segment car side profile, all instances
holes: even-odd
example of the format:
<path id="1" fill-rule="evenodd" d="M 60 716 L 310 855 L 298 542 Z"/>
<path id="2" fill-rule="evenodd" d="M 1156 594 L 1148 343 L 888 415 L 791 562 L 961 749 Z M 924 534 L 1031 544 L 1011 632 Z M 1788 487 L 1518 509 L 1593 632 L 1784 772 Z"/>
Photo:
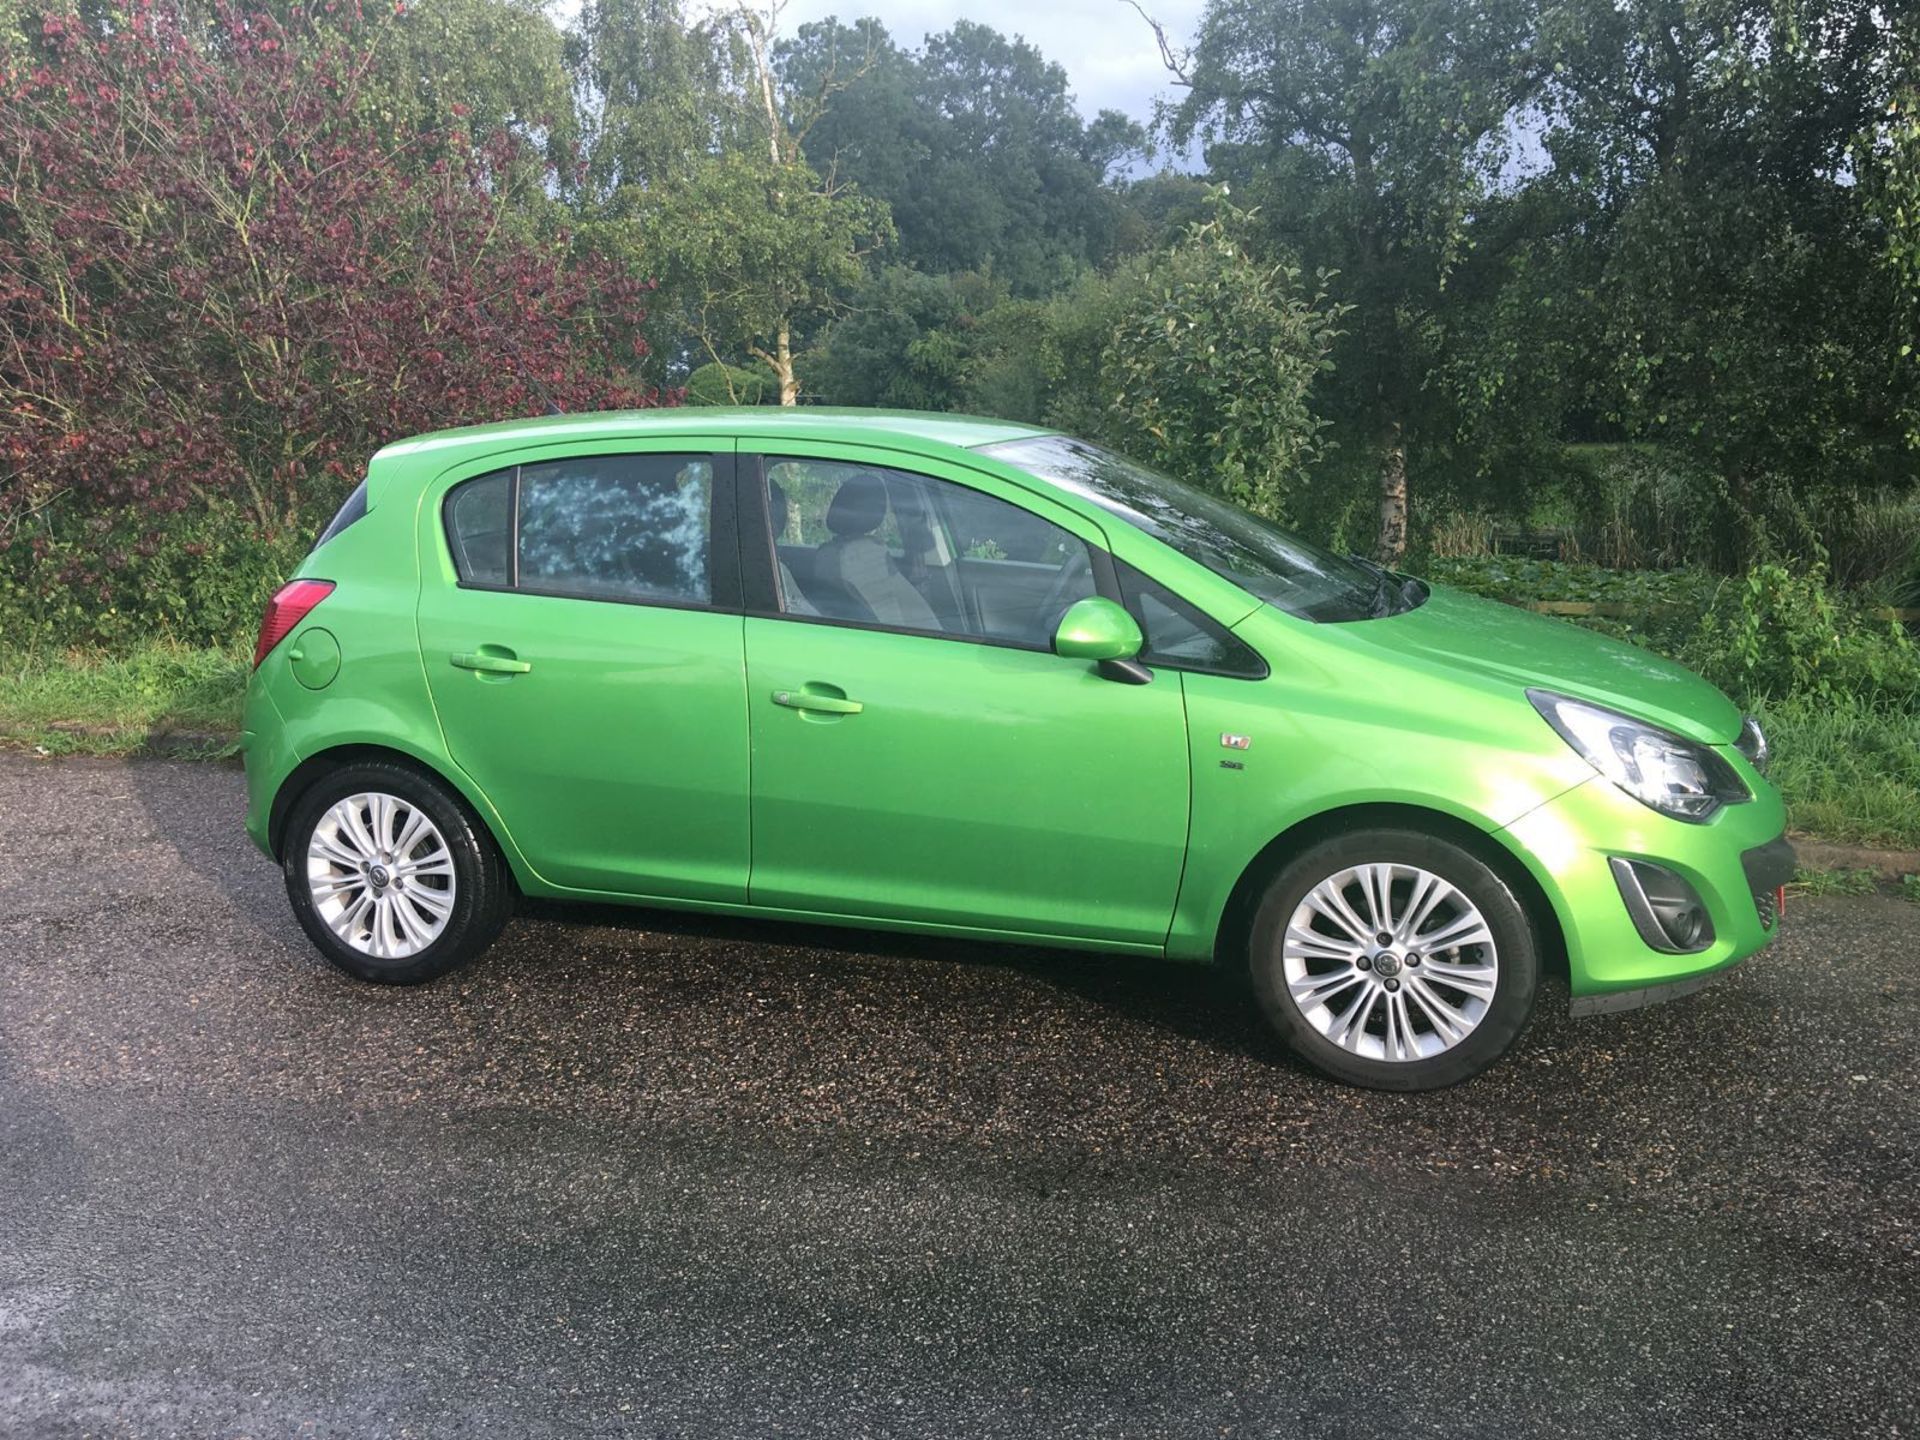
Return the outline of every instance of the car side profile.
<path id="1" fill-rule="evenodd" d="M 1319 549 L 1192 486 L 1082 441 L 1034 427 L 949 415 L 808 409 L 686 409 L 557 417 L 442 432 L 388 446 L 264 616 L 244 723 L 251 838 L 282 867 L 295 916 L 330 962 L 367 981 L 421 983 L 473 958 L 497 936 L 517 896 L 616 902 L 1149 955 L 1242 967 L 1265 1017 L 1305 1060 L 1339 1080 L 1387 1089 L 1435 1089 L 1479 1072 L 1510 1048 L 1530 1017 L 1542 968 L 1565 963 L 1576 1013 L 1626 1008 L 1691 990 L 1769 942 L 1793 859 L 1759 727 L 1698 676 L 1637 648 Z"/>

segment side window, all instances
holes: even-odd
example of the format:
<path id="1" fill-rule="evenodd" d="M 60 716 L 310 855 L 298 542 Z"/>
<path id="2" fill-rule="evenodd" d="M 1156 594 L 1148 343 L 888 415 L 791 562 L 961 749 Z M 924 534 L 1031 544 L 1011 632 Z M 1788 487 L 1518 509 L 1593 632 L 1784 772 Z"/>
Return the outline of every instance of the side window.
<path id="1" fill-rule="evenodd" d="M 777 556 L 779 593 L 783 612 L 1040 648 L 1049 645 L 1059 617 L 1070 604 L 1096 592 L 1089 549 L 1078 537 L 1021 507 L 952 482 L 886 468 L 823 460 L 771 458 L 766 462 L 767 508 Z"/>
<path id="2" fill-rule="evenodd" d="M 1133 566 L 1116 559 L 1115 565 L 1127 606 L 1141 626 L 1146 643 L 1139 659 L 1148 664 L 1249 678 L 1265 678 L 1269 669 L 1261 657 L 1224 627 Z"/>
<path id="3" fill-rule="evenodd" d="M 510 585 L 514 471 L 508 469 L 465 482 L 450 493 L 445 510 L 446 530 L 457 573 L 462 582 L 490 586 Z"/>
<path id="4" fill-rule="evenodd" d="M 713 475 L 706 456 L 636 454 L 587 456 L 529 465 L 468 481 L 451 492 L 446 507 L 446 528 L 456 568 L 462 582 L 584 598 L 705 605 L 713 599 L 708 566 Z"/>

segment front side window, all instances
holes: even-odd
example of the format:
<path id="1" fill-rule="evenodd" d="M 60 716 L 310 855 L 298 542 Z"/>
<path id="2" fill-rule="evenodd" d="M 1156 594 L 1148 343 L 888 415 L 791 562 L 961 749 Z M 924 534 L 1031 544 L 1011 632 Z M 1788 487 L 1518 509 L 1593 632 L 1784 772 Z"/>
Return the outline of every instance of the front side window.
<path id="1" fill-rule="evenodd" d="M 1362 621 L 1411 608 L 1425 600 L 1419 584 L 1332 554 L 1192 485 L 1161 474 L 1105 449 L 1064 436 L 1039 436 L 984 447 L 983 452 L 1084 497 L 1280 610 L 1316 622 Z"/>
<path id="2" fill-rule="evenodd" d="M 1061 614 L 1075 601 L 1096 593 L 1090 550 L 1078 537 L 1021 507 L 952 482 L 887 468 L 835 461 L 770 457 L 765 464 L 766 501 L 776 560 L 782 613 L 1040 648 L 1049 648 Z"/>
<path id="3" fill-rule="evenodd" d="M 705 605 L 713 600 L 708 564 L 711 532 L 712 464 L 707 456 L 662 454 L 584 456 L 523 466 L 468 481 L 450 493 L 445 515 L 450 549 L 462 583 L 589 599 Z"/>
<path id="4" fill-rule="evenodd" d="M 1266 663 L 1252 648 L 1156 580 L 1123 561 L 1114 562 L 1126 605 L 1141 627 L 1145 643 L 1139 659 L 1150 665 L 1253 679 L 1264 678 L 1270 672 Z"/>

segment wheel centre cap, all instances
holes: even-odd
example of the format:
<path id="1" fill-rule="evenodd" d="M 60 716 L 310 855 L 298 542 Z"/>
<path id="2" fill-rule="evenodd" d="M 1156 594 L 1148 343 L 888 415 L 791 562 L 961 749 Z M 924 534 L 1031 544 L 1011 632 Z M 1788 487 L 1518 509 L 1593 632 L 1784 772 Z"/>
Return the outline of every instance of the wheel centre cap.
<path id="1" fill-rule="evenodd" d="M 1375 957 L 1374 967 L 1377 974 L 1384 977 L 1391 977 L 1396 975 L 1400 972 L 1402 963 L 1399 957 L 1391 953 L 1384 952 Z"/>
<path id="2" fill-rule="evenodd" d="M 390 873 L 385 866 L 377 864 L 369 869 L 369 878 L 375 889 L 384 888 L 389 884 L 391 879 Z"/>

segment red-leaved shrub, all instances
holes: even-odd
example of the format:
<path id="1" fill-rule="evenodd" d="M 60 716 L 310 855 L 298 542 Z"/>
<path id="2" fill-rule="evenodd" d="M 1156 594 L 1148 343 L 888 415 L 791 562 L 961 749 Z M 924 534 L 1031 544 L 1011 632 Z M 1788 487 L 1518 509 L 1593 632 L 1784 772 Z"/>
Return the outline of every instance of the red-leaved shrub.
<path id="1" fill-rule="evenodd" d="M 502 201 L 494 180 L 528 159 L 507 136 L 466 138 L 453 115 L 442 132 L 384 143 L 355 113 L 368 46 L 355 44 L 356 18 L 335 14 L 325 30 L 290 34 L 268 16 L 222 3 L 197 26 L 177 0 L 126 0 L 98 24 L 74 12 L 45 14 L 26 47 L 0 60 L 0 522 L 9 568 L 40 563 L 34 586 L 96 592 L 100 605 L 138 603 L 114 585 L 134 551 L 154 549 L 209 510 L 240 516 L 263 535 L 303 533 L 336 503 L 378 445 L 420 430 L 517 415 L 649 405 L 659 397 L 629 381 L 645 289 L 625 269 L 577 251 L 565 231 Z M 101 537 L 104 549 L 70 544 L 78 526 Z"/>

